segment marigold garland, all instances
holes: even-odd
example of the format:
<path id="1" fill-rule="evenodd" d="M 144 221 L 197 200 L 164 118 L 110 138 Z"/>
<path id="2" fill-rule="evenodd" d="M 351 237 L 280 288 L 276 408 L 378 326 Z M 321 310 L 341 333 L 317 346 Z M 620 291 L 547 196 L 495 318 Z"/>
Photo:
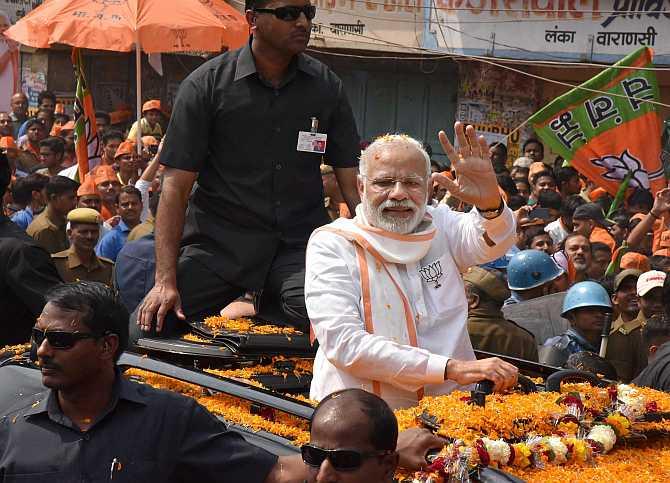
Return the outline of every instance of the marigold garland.
<path id="1" fill-rule="evenodd" d="M 425 411 L 440 427 L 439 433 L 456 439 L 443 449 L 427 471 L 411 475 L 402 475 L 403 481 L 440 483 L 456 475 L 461 475 L 478 466 L 492 466 L 506 469 L 513 468 L 519 470 L 542 469 L 556 465 L 593 463 L 597 457 L 611 451 L 619 440 L 650 424 L 636 421 L 646 413 L 653 413 L 666 406 L 670 399 L 657 391 L 622 384 L 606 388 L 595 388 L 584 385 L 566 385 L 567 394 L 547 393 L 535 393 L 517 398 L 513 395 L 488 397 L 486 407 L 473 406 L 465 404 L 463 392 L 421 401 L 419 407 L 396 412 L 402 429 L 419 424 Z M 654 423 L 667 433 L 670 429 L 670 421 Z M 525 433 L 519 429 L 519 412 L 529 415 L 521 420 Z M 486 432 L 506 435 L 502 437 L 482 436 Z M 659 401 L 647 399 L 649 396 L 658 397 Z M 507 412 L 501 412 L 503 405 Z"/>
<path id="2" fill-rule="evenodd" d="M 270 363 L 265 365 L 256 365 L 247 367 L 232 369 L 218 369 L 210 368 L 205 371 L 218 376 L 233 378 L 244 381 L 246 383 L 260 387 L 266 387 L 258 381 L 252 378 L 261 375 L 273 375 L 287 377 L 289 373 L 276 368 L 275 364 L 280 363 L 285 363 L 287 367 L 293 367 L 291 374 L 298 378 L 312 375 L 313 361 L 308 359 L 288 358 L 281 356 L 276 356 L 272 358 Z"/>
<path id="3" fill-rule="evenodd" d="M 214 332 L 227 332 L 225 331 L 235 332 L 268 335 L 272 334 L 291 335 L 303 335 L 303 333 L 291 327 L 282 327 L 274 325 L 258 325 L 248 318 L 231 319 L 221 316 L 211 316 L 204 319 L 204 324 Z"/>
<path id="4" fill-rule="evenodd" d="M 401 481 L 414 483 L 447 481 L 445 471 L 453 475 L 481 464 L 499 467 L 529 482 L 555 483 L 580 480 L 585 482 L 618 481 L 670 481 L 670 443 L 667 439 L 646 442 L 644 447 L 627 448 L 615 447 L 616 441 L 633 433 L 650 429 L 670 432 L 670 421 L 650 423 L 635 420 L 640 412 L 670 411 L 670 395 L 649 389 L 623 385 L 613 389 L 595 388 L 585 384 L 570 384 L 563 387 L 568 393 L 542 393 L 497 395 L 489 396 L 485 408 L 467 404 L 468 395 L 459 391 L 445 396 L 424 398 L 417 407 L 395 412 L 401 429 L 418 426 L 422 412 L 435 416 L 442 429 L 441 434 L 457 439 L 443 450 L 428 471 L 411 475 L 398 473 Z M 257 431 L 264 430 L 288 439 L 297 446 L 309 441 L 308 422 L 281 412 L 262 408 L 257 414 L 249 402 L 223 394 L 210 395 L 202 387 L 137 369 L 129 369 L 125 375 L 138 377 L 155 387 L 176 391 L 194 398 L 212 412 L 231 422 Z M 273 365 L 223 370 L 213 369 L 209 372 L 230 377 L 247 378 L 260 373 L 276 373 Z M 298 360 L 302 370 L 311 369 L 309 361 Z M 583 434 L 584 423 L 589 430 Z"/>
<path id="5" fill-rule="evenodd" d="M 192 333 L 188 333 L 181 336 L 182 339 L 190 342 L 201 343 L 212 343 L 212 341 L 213 340 L 204 338 Z"/>
<path id="6" fill-rule="evenodd" d="M 15 355 L 20 355 L 31 350 L 31 343 L 25 343 L 23 344 L 11 345 L 7 345 L 1 348 L 0 349 L 0 354 L 8 354 L 12 353 Z"/>
<path id="7" fill-rule="evenodd" d="M 508 467 L 504 470 L 511 473 L 529 483 L 565 483 L 578 481 L 582 483 L 623 482 L 629 482 L 633 481 L 640 483 L 670 481 L 670 442 L 666 438 L 661 440 L 644 442 L 644 446 L 616 447 L 606 455 L 596 456 L 593 465 L 548 465 L 541 469 L 521 469 L 513 467 Z"/>
<path id="8" fill-rule="evenodd" d="M 309 430 L 307 421 L 279 411 L 260 409 L 260 414 L 253 414 L 251 403 L 232 396 L 219 393 L 214 395 L 208 395 L 204 388 L 172 378 L 147 371 L 132 368 L 125 371 L 125 376 L 137 378 L 153 387 L 177 392 L 194 399 L 214 414 L 219 415 L 227 421 L 257 431 L 264 430 L 288 439 L 298 447 L 309 441 Z"/>

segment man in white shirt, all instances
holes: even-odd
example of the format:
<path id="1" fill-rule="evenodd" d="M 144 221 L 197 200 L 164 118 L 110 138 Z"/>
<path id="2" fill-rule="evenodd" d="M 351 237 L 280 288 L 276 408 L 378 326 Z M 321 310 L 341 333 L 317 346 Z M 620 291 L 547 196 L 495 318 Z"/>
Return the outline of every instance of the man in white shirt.
<path id="1" fill-rule="evenodd" d="M 545 230 L 551 237 L 555 246 L 560 245 L 563 240 L 573 231 L 573 226 L 572 217 L 576 209 L 587 202 L 580 195 L 571 195 L 564 199 L 561 208 L 561 214 L 558 219 L 546 225 Z"/>
<path id="2" fill-rule="evenodd" d="M 456 172 L 455 182 L 440 174 L 431 175 L 429 157 L 419 142 L 405 135 L 388 135 L 376 140 L 361 155 L 358 189 L 362 201 L 353 220 L 340 219 L 314 232 L 307 246 L 305 292 L 307 309 L 319 347 L 316 357 L 310 397 L 319 401 L 331 392 L 351 387 L 359 387 L 380 395 L 393 408 L 413 406 L 425 394 L 443 394 L 484 379 L 493 380 L 495 391 L 516 385 L 517 368 L 496 358 L 476 361 L 467 331 L 467 303 L 461 274 L 471 266 L 501 257 L 515 241 L 515 224 L 512 212 L 502 201 L 484 137 L 477 138 L 473 128 L 456 122 L 455 129 L 460 148 L 455 150 L 442 131 L 438 136 Z M 433 182 L 439 183 L 464 202 L 476 206 L 470 213 L 455 212 L 445 205 L 427 206 Z"/>

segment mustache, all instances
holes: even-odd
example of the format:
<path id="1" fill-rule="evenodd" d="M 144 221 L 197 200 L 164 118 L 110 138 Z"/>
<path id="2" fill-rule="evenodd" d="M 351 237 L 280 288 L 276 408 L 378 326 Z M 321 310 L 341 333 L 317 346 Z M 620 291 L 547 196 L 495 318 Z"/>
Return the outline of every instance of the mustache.
<path id="1" fill-rule="evenodd" d="M 415 210 L 419 207 L 412 201 L 408 199 L 399 201 L 395 200 L 386 200 L 380 204 L 378 209 L 381 210 L 388 208 L 409 208 Z"/>

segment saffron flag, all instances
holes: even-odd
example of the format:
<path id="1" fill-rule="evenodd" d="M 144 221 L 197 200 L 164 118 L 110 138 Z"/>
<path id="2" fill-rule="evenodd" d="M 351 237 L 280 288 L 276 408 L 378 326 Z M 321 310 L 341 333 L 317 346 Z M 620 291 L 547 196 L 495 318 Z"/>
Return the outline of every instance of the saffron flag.
<path id="1" fill-rule="evenodd" d="M 615 196 L 623 180 L 630 174 L 629 188 L 645 188 L 655 192 L 667 186 L 661 158 L 661 136 L 662 120 L 656 103 L 646 101 L 656 101 L 660 98 L 658 84 L 653 70 L 640 70 L 639 68 L 652 67 L 653 50 L 642 47 L 578 87 L 557 98 L 531 117 L 530 121 L 538 136 L 583 175 Z"/>
<path id="2" fill-rule="evenodd" d="M 95 113 L 92 96 L 86 82 L 84 71 L 83 60 L 79 49 L 74 48 L 72 52 L 72 60 L 75 73 L 76 83 L 76 93 L 74 107 L 75 127 L 74 131 L 75 139 L 75 149 L 78 166 L 78 181 L 83 182 L 87 173 L 99 164 L 101 159 L 100 154 L 100 144 L 97 129 Z"/>

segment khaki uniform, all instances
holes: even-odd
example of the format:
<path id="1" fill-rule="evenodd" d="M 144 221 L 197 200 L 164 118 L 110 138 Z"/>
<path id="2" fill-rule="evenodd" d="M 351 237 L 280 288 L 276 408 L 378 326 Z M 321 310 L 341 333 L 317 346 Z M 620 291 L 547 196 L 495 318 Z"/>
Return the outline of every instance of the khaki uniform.
<path id="1" fill-rule="evenodd" d="M 538 348 L 533 334 L 510 320 L 506 320 L 501 310 L 504 301 L 510 296 L 510 292 L 502 278 L 480 267 L 473 267 L 464 274 L 464 281 L 483 293 L 476 308 L 470 308 L 468 314 L 468 331 L 474 349 L 515 357 L 534 362 L 538 362 Z"/>
<path id="2" fill-rule="evenodd" d="M 153 216 L 150 215 L 146 220 L 132 229 L 128 235 L 127 242 L 133 241 L 148 235 L 154 232 L 155 226 L 155 222 Z"/>
<path id="3" fill-rule="evenodd" d="M 48 206 L 43 212 L 34 218 L 32 222 L 28 227 L 26 231 L 29 236 L 36 240 L 39 245 L 52 254 L 60 252 L 67 249 L 69 245 L 66 232 L 66 222 L 64 220 L 62 225 L 58 225 L 54 219 Z"/>
<path id="4" fill-rule="evenodd" d="M 534 362 L 538 362 L 538 348 L 533 334 L 522 327 L 511 321 L 503 318 L 502 313 L 498 310 L 499 316 L 494 313 L 484 316 L 473 314 L 468 316 L 468 329 L 472 345 L 474 349 L 515 357 Z M 478 309 L 472 309 L 471 313 Z"/>
<path id="5" fill-rule="evenodd" d="M 111 287 L 113 274 L 114 262 L 106 258 L 94 256 L 92 263 L 88 266 L 84 265 L 80 258 L 75 251 L 73 246 L 68 249 L 52 255 L 52 260 L 58 271 L 62 279 L 66 282 L 75 282 L 81 280 L 99 282 L 103 283 Z"/>
<path id="6" fill-rule="evenodd" d="M 637 317 L 629 322 L 624 322 L 620 316 L 612 325 L 608 342 L 606 357 L 616 368 L 619 380 L 627 383 L 637 376 L 647 365 L 647 353 L 642 334 L 642 329 L 647 322 L 641 310 Z"/>

